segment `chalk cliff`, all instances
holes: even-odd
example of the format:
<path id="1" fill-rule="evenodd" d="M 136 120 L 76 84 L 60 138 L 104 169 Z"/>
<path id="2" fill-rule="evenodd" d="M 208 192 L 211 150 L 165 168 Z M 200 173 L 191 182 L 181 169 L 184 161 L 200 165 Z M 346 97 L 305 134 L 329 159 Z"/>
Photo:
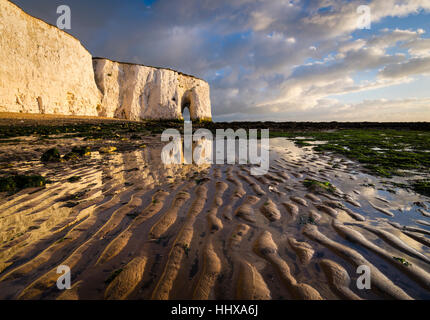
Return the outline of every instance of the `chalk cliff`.
<path id="1" fill-rule="evenodd" d="M 120 118 L 133 120 L 150 119 L 156 120 L 163 119 L 181 119 L 184 108 L 188 107 L 192 119 L 211 120 L 210 88 L 207 82 L 194 77 L 182 74 L 172 70 L 125 63 L 121 63 L 95 57 L 94 64 L 96 82 L 103 95 L 101 106 L 101 116 Z"/>
<path id="2" fill-rule="evenodd" d="M 101 95 L 95 83 L 92 65 L 92 56 L 81 44 L 77 39 L 59 29 L 29 15 L 7 0 L 0 0 L 0 111 L 15 112 L 98 116 L 97 108 L 101 100 Z"/>
<path id="3" fill-rule="evenodd" d="M 192 119 L 211 120 L 210 88 L 207 82 L 172 70 L 125 63 L 120 63 L 100 58 L 93 58 L 77 39 L 61 30 L 27 14 L 14 4 L 6 0 L 0 0 L 0 112 L 15 112 L 72 115 L 101 116 L 133 120 L 154 119 L 181 119 L 184 108 L 188 107 Z"/>

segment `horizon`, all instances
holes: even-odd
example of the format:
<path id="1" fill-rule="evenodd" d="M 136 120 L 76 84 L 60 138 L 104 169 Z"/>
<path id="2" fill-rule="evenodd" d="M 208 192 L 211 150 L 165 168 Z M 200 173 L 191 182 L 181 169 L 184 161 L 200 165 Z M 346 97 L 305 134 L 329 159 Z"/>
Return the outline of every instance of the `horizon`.
<path id="1" fill-rule="evenodd" d="M 79 39 L 92 55 L 118 61 L 169 68 L 204 79 L 211 85 L 213 120 L 217 122 L 249 121 L 304 122 L 430 122 L 430 37 L 430 3 L 426 1 L 403 1 L 399 4 L 395 1 L 274 1 L 267 3 L 256 1 L 241 1 L 230 3 L 226 1 L 202 2 L 191 0 L 169 2 L 161 0 L 130 0 L 125 3 L 117 0 L 107 2 L 71 0 L 66 3 L 56 0 L 29 1 L 25 0 L 12 1 L 29 14 L 54 25 L 58 17 L 56 11 L 58 4 L 66 4 L 72 9 L 72 30 L 64 30 Z M 359 29 L 357 23 L 362 15 L 356 9 L 363 4 L 370 7 L 370 29 Z"/>
<path id="2" fill-rule="evenodd" d="M 80 301 L 105 301 L 103 311 L 126 310 L 108 301 L 132 301 L 136 308 L 156 311 L 159 318 L 229 318 L 233 315 L 261 319 L 274 318 L 299 301 L 324 300 L 322 308 L 348 300 L 430 300 L 430 0 L 235 0 L 230 2 L 223 0 L 92 0 L 0 0 L 0 275 L 0 301 L 15 314 L 20 300 L 32 301 L 33 318 L 39 304 L 46 315 L 46 301 L 65 312 L 63 301 L 75 301 L 73 311 L 80 311 Z"/>

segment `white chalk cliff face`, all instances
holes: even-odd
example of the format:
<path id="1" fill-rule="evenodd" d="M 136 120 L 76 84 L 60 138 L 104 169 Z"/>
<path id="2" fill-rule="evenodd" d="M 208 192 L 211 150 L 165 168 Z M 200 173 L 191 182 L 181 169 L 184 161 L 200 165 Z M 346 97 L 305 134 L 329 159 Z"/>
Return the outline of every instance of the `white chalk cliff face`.
<path id="1" fill-rule="evenodd" d="M 6 0 L 0 0 L 0 112 L 14 112 L 71 115 L 102 116 L 133 120 L 154 119 L 181 119 L 184 108 L 188 107 L 192 119 L 211 120 L 210 88 L 207 82 L 172 70 L 115 62 L 105 59 L 93 58 L 77 39 L 61 30 L 27 14 L 14 4 Z"/>
<path id="2" fill-rule="evenodd" d="M 134 120 L 149 119 L 157 120 L 166 119 L 181 119 L 183 110 L 188 107 L 192 119 L 211 120 L 211 114 L 210 91 L 208 83 L 200 79 L 179 73 L 172 70 L 111 61 L 106 59 L 96 58 L 94 64 L 96 82 L 103 95 L 101 111 L 102 116 Z"/>
<path id="3" fill-rule="evenodd" d="M 59 29 L 29 15 L 7 0 L 0 0 L 0 111 L 9 112 L 41 113 L 52 114 L 98 116 L 97 107 L 100 103 L 101 95 L 94 81 L 94 75 L 91 55 L 81 44 L 77 39 Z"/>

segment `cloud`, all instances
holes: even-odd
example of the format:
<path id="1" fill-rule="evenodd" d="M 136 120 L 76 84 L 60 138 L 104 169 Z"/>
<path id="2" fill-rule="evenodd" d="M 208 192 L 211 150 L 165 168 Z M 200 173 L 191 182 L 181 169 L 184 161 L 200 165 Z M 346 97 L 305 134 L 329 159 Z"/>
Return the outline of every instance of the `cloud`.
<path id="1" fill-rule="evenodd" d="M 118 0 L 102 1 L 68 0 L 72 13 L 72 32 L 95 55 L 118 60 L 172 68 L 204 78 L 210 82 L 214 120 L 243 119 L 288 119 L 307 120 L 319 115 L 321 119 L 342 114 L 354 115 L 351 108 L 334 99 L 351 92 L 364 92 L 413 82 L 414 76 L 429 73 L 430 44 L 423 27 L 387 29 L 382 22 L 388 17 L 406 19 L 411 16 L 430 12 L 430 2 L 426 0 L 399 0 L 368 1 L 372 15 L 372 30 L 357 32 L 358 7 L 363 1 L 333 0 L 314 0 L 310 1 L 290 0 L 216 0 L 157 0 L 149 7 L 141 0 L 130 0 L 126 2 Z M 56 20 L 56 4 L 65 4 L 58 0 L 16 0 L 24 9 L 52 23 Z M 357 104 L 357 108 L 376 105 L 368 102 L 364 105 Z M 358 74 L 369 74 L 364 80 Z M 418 103 L 411 100 L 404 100 L 410 103 Z"/>
<path id="2" fill-rule="evenodd" d="M 430 105 L 430 98 L 420 99 L 408 98 L 410 99 L 405 99 L 389 100 L 385 99 L 373 100 L 365 100 L 360 103 L 348 105 L 343 105 L 337 108 L 337 111 L 333 112 L 333 109 L 324 114 L 321 114 L 320 118 L 328 121 L 331 119 L 339 121 L 361 121 L 380 121 L 384 122 L 407 121 L 424 121 L 428 116 L 428 109 Z"/>
<path id="3" fill-rule="evenodd" d="M 430 39 L 426 38 L 427 39 L 419 38 L 418 38 L 401 45 L 402 48 L 404 48 L 408 49 L 408 53 L 412 56 L 421 57 L 425 57 L 430 56 Z"/>
<path id="4" fill-rule="evenodd" d="M 311 112 L 298 109 L 283 111 L 278 110 L 277 118 L 275 121 L 302 121 L 303 117 L 308 121 L 318 122 L 329 121 L 347 121 L 358 122 L 369 121 L 388 122 L 405 121 L 416 122 L 425 121 L 428 117 L 428 109 L 430 105 L 430 98 L 417 99 L 415 98 L 404 99 L 388 100 L 387 99 L 365 100 L 359 103 L 351 104 L 344 104 L 335 99 L 327 99 L 319 101 L 319 106 L 311 110 Z M 272 108 L 267 106 L 266 112 L 262 113 L 259 110 L 251 109 L 249 114 L 237 113 L 231 113 L 220 116 L 220 121 L 229 121 L 233 118 L 239 121 L 249 120 L 258 121 L 273 121 L 273 117 L 269 116 L 270 112 L 277 111 Z"/>
<path id="5" fill-rule="evenodd" d="M 413 58 L 405 62 L 396 64 L 392 64 L 387 66 L 380 72 L 380 76 L 384 78 L 402 78 L 407 77 L 413 75 L 419 75 L 417 74 L 423 75 L 430 74 L 430 56 L 419 58 Z"/>

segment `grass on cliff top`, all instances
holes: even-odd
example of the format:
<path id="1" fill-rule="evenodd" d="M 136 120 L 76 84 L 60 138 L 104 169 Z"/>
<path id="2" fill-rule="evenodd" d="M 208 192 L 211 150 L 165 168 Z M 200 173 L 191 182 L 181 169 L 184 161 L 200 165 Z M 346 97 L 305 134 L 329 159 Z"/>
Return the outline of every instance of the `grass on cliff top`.
<path id="1" fill-rule="evenodd" d="M 404 176 L 408 174 L 408 171 L 418 172 L 427 176 L 430 172 L 430 131 L 425 131 L 381 129 L 379 130 L 361 130 L 351 129 L 349 130 L 303 132 L 271 132 L 271 137 L 285 137 L 293 139 L 298 146 L 313 146 L 310 142 L 317 141 L 323 141 L 327 143 L 323 144 L 313 145 L 314 151 L 325 152 L 334 152 L 361 163 L 374 174 L 383 177 L 390 178 L 394 176 Z M 419 193 L 424 194 L 430 194 L 430 184 L 429 180 L 420 180 L 413 183 L 412 188 Z"/>

